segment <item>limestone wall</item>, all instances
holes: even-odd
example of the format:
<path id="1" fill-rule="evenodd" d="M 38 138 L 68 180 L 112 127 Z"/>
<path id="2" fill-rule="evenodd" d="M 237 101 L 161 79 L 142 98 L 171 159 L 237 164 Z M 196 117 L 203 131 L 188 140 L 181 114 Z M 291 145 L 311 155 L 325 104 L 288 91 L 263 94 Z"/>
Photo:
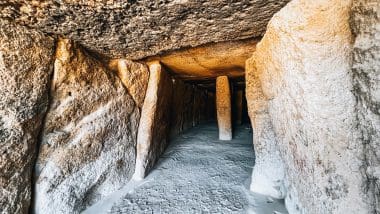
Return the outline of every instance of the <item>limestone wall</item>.
<path id="1" fill-rule="evenodd" d="M 38 136 L 40 132 L 41 125 L 49 103 L 48 99 L 50 80 L 53 69 L 54 45 L 54 40 L 36 31 L 15 25 L 0 19 L 0 213 L 27 213 L 29 208 L 32 192 L 32 172 L 37 154 Z"/>
<path id="2" fill-rule="evenodd" d="M 353 53 L 353 66 L 352 66 L 354 85 L 354 94 L 357 100 L 357 104 L 356 108 L 357 114 L 357 123 L 359 130 L 359 136 L 364 148 L 364 162 L 362 170 L 365 180 L 364 187 L 368 192 L 369 199 L 368 200 L 371 205 L 371 213 L 380 213 L 380 1 L 376 0 L 358 0 L 353 2 L 353 8 L 351 14 L 351 26 L 355 39 Z"/>
<path id="3" fill-rule="evenodd" d="M 349 14 L 351 7 L 351 0 L 324 0 L 316 1 L 294 0 L 273 17 L 268 26 L 266 33 L 249 63 L 253 63 L 255 68 L 247 71 L 247 98 L 253 124 L 255 120 L 252 116 L 254 106 L 252 98 L 249 94 L 255 88 L 251 72 L 257 72 L 265 96 L 268 102 L 267 108 L 276 138 L 279 151 L 285 167 L 285 183 L 287 190 L 286 203 L 290 213 L 369 213 L 366 195 L 363 186 L 364 181 L 361 171 L 363 156 L 362 144 L 358 136 L 355 123 L 355 98 L 353 94 L 351 63 L 352 39 L 349 24 Z"/>
<path id="4" fill-rule="evenodd" d="M 88 206 L 101 199 L 123 186 L 131 178 L 135 164 L 135 155 L 136 137 L 140 115 L 140 110 L 129 93 L 118 77 L 101 63 L 85 52 L 82 48 L 68 40 L 60 40 L 57 46 L 53 80 L 51 88 L 51 103 L 45 120 L 39 154 L 36 169 L 34 213 L 78 213 Z"/>

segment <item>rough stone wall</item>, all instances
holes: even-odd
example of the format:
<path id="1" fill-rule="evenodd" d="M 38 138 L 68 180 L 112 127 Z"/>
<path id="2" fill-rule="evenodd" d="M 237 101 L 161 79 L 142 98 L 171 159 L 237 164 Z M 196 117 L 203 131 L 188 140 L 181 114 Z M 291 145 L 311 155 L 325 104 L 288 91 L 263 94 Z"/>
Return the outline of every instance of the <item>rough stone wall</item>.
<path id="1" fill-rule="evenodd" d="M 249 115 L 253 131 L 253 140 L 255 155 L 255 164 L 253 169 L 250 190 L 257 193 L 280 199 L 285 197 L 286 192 L 284 189 L 284 166 L 279 152 L 277 139 L 273 129 L 271 118 L 269 114 L 268 104 L 269 102 L 268 98 L 264 95 L 260 78 L 262 70 L 256 69 L 255 64 L 256 64 L 254 56 L 246 61 L 246 95 Z"/>
<path id="2" fill-rule="evenodd" d="M 173 83 L 172 104 L 171 104 L 170 137 L 174 137 L 183 131 L 191 127 L 193 122 L 190 116 L 190 112 L 192 117 L 193 107 L 193 103 L 194 95 L 193 86 L 189 84 L 185 84 L 183 81 L 175 79 Z"/>
<path id="3" fill-rule="evenodd" d="M 67 40 L 60 40 L 57 47 L 55 65 L 51 93 L 51 104 L 45 119 L 40 150 L 36 167 L 35 201 L 34 208 L 34 213 L 78 213 L 88 206 L 111 193 L 126 184 L 131 177 L 135 166 L 135 156 L 136 136 L 140 114 L 138 107 L 121 82 L 114 73 L 106 69 L 103 64 L 93 58 L 75 44 Z"/>
<path id="4" fill-rule="evenodd" d="M 32 189 L 32 174 L 33 168 L 37 154 L 37 143 L 42 121 L 48 106 L 48 96 L 50 79 L 53 69 L 54 45 L 54 40 L 36 31 L 17 26 L 6 21 L 0 20 L 0 213 L 27 213 L 30 205 Z"/>
<path id="5" fill-rule="evenodd" d="M 137 144 L 137 155 L 135 172 L 133 178 L 137 180 L 143 179 L 156 162 L 167 146 L 168 144 L 170 117 L 170 108 L 172 93 L 172 80 L 169 74 L 164 70 L 159 61 L 150 62 L 149 69 L 150 73 L 148 85 L 144 102 L 138 131 Z"/>
<path id="6" fill-rule="evenodd" d="M 364 148 L 364 157 L 363 174 L 365 177 L 365 188 L 368 192 L 370 203 L 372 207 L 371 213 L 380 213 L 380 1 L 376 0 L 354 0 L 351 16 L 351 25 L 352 31 L 355 36 L 353 55 L 353 67 L 352 67 L 354 82 L 354 93 L 358 102 L 356 107 L 358 123 L 358 127 L 360 131 L 360 139 Z"/>
<path id="7" fill-rule="evenodd" d="M 145 64 L 139 63 L 124 59 L 118 59 L 117 62 L 117 74 L 126 88 L 127 88 L 128 92 L 134 100 L 137 106 L 141 109 L 143 105 L 144 100 L 147 86 L 149 77 L 149 73 L 148 68 Z"/>
<path id="8" fill-rule="evenodd" d="M 185 83 L 181 80 L 175 79 L 173 83 L 173 89 L 171 109 L 170 130 L 170 137 L 174 137 L 186 130 L 209 119 L 208 110 L 207 111 L 208 100 L 207 93 L 205 89 L 200 89 L 193 85 Z"/>
<path id="9" fill-rule="evenodd" d="M 294 0 L 273 17 L 268 26 L 268 30 L 262 40 L 258 45 L 253 57 L 255 66 L 257 70 L 264 94 L 268 100 L 268 110 L 278 142 L 278 146 L 285 166 L 287 192 L 286 203 L 290 213 L 369 213 L 366 197 L 363 188 L 363 178 L 360 171 L 363 158 L 362 146 L 356 133 L 355 119 L 355 98 L 352 93 L 351 58 L 351 34 L 349 26 L 349 14 L 351 6 L 351 0 L 322 0 L 318 1 Z M 251 102 L 248 93 L 253 89 L 248 78 L 247 96 L 248 102 Z M 253 106 L 248 104 L 251 112 Z"/>
<path id="10" fill-rule="evenodd" d="M 136 1 L 114 0 L 110 1 L 88 0 L 70 0 L 60 1 L 52 0 L 36 1 L 14 0 L 0 0 L 0 18 L 12 20 L 20 24 L 39 29 L 44 32 L 58 34 L 77 41 L 89 49 L 114 57 L 126 57 L 132 59 L 142 58 L 148 56 L 155 55 L 160 52 L 213 42 L 228 41 L 260 36 L 265 32 L 265 27 L 272 15 L 284 6 L 290 0 L 215 0 L 211 1 L 207 0 L 188 1 L 184 0 L 170 0 L 154 1 L 148 0 Z"/>

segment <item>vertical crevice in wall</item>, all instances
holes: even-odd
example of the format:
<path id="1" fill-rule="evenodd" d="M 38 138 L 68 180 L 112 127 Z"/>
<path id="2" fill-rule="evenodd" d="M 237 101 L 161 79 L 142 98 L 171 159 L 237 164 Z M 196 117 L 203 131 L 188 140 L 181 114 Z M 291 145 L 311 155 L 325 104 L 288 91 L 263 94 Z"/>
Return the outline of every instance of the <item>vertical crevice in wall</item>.
<path id="1" fill-rule="evenodd" d="M 58 42 L 58 38 L 55 38 L 54 43 L 52 47 L 53 53 L 54 53 L 51 61 L 50 68 L 51 73 L 50 74 L 47 91 L 48 90 L 47 106 L 45 114 L 43 116 L 40 129 L 38 134 L 36 150 L 36 154 L 37 154 L 34 160 L 33 169 L 31 179 L 32 183 L 32 187 L 31 204 L 29 208 L 29 213 L 33 213 L 35 201 L 35 193 L 36 189 L 35 188 L 35 184 L 37 180 L 36 170 L 36 166 L 40 149 L 41 143 L 43 138 L 43 134 L 44 126 L 47 114 L 51 105 L 52 97 L 51 91 L 53 86 L 53 81 L 55 69 L 54 68 L 54 62 L 56 59 L 56 49 Z"/>
<path id="2" fill-rule="evenodd" d="M 0 145 L 0 211 L 6 213 L 27 213 L 31 205 L 33 179 L 32 178 L 35 160 L 37 155 L 38 137 L 41 130 L 43 119 L 46 113 L 48 104 L 49 79 L 52 72 L 51 67 L 54 56 L 54 39 L 39 32 L 25 27 L 19 26 L 5 20 L 0 20 Z"/>

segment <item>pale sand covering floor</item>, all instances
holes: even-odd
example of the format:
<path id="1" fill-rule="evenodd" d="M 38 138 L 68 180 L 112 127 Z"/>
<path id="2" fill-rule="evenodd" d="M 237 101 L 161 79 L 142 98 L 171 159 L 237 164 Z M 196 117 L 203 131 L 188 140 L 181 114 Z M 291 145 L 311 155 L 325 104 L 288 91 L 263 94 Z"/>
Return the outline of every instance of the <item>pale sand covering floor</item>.
<path id="1" fill-rule="evenodd" d="M 252 193 L 249 190 L 252 167 L 254 163 L 254 154 L 252 146 L 252 134 L 247 126 L 240 126 L 235 129 L 233 141 L 219 141 L 217 125 L 213 123 L 207 123 L 193 128 L 174 139 L 151 173 L 142 182 L 132 181 L 126 186 L 106 199 L 101 201 L 87 209 L 85 213 L 241 213 L 274 214 L 287 213 L 282 200 L 276 200 Z"/>

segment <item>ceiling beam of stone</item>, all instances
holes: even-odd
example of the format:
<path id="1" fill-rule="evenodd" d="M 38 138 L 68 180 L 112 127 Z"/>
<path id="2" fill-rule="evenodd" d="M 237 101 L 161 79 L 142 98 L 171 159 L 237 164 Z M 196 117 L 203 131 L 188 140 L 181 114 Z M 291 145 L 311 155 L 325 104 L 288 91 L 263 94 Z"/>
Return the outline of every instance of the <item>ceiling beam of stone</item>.
<path id="1" fill-rule="evenodd" d="M 22 0 L 0 0 L 0 18 L 10 20 L 22 25 L 37 29 L 46 33 L 60 35 L 78 42 L 88 49 L 111 58 L 127 58 L 136 60 L 155 55 L 168 51 L 188 47 L 193 47 L 213 42 L 231 41 L 262 36 L 271 17 L 284 6 L 290 0 L 198 0 L 194 1 L 186 0 L 162 0 L 158 1 L 144 0 L 139 1 L 131 0 L 115 0 L 111 1 L 87 0 L 46 0 L 42 1 L 32 0 L 28 1 Z"/>
<path id="2" fill-rule="evenodd" d="M 154 61 L 158 60 L 179 79 L 186 80 L 201 80 L 214 79 L 219 76 L 227 76 L 232 79 L 237 78 L 244 77 L 245 61 L 249 58 L 255 50 L 258 39 L 246 39 L 246 40 L 222 42 L 220 43 L 213 43 L 192 48 L 188 48 L 176 51 L 174 51 L 164 55 L 160 55 L 146 59 L 148 61 Z"/>

